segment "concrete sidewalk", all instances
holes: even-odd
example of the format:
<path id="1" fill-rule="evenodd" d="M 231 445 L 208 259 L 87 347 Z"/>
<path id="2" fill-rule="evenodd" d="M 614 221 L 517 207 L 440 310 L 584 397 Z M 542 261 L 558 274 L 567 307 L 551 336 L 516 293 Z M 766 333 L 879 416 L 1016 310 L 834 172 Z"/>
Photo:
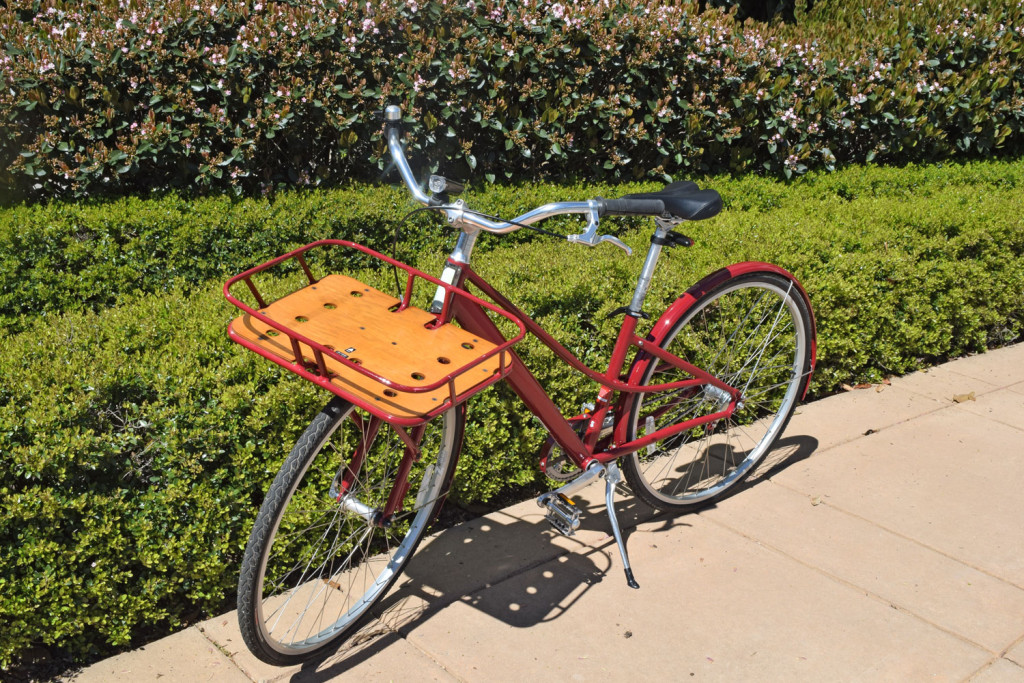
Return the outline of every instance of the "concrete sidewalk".
<path id="1" fill-rule="evenodd" d="M 629 498 L 619 498 L 619 509 L 640 591 L 628 589 L 603 510 L 603 487 L 593 486 L 581 495 L 588 508 L 581 531 L 571 540 L 551 532 L 531 500 L 440 533 L 423 545 L 401 586 L 355 646 L 316 664 L 282 670 L 253 659 L 241 642 L 233 612 L 83 670 L 75 681 L 424 680 L 465 681 L 575 680 L 881 680 L 1024 681 L 1024 343 L 800 407 L 781 443 L 741 492 L 700 513 L 678 517 L 656 516 Z"/>

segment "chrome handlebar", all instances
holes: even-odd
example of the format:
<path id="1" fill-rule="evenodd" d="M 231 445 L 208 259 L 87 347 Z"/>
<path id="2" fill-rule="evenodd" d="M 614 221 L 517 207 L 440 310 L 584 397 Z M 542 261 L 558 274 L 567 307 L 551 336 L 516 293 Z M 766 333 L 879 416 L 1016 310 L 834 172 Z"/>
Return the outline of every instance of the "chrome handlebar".
<path id="1" fill-rule="evenodd" d="M 594 200 L 585 201 L 547 203 L 507 222 L 494 222 L 467 209 L 464 201 L 460 199 L 454 203 L 440 206 L 452 226 L 467 232 L 484 231 L 497 234 L 506 234 L 526 226 L 557 215 L 570 214 L 582 214 L 587 216 L 588 222 L 587 229 L 581 234 L 567 236 L 567 240 L 573 243 L 595 246 L 606 241 L 621 248 L 631 255 L 631 249 L 617 238 L 610 235 L 598 235 L 597 230 L 600 219 L 598 202 Z M 416 181 L 403 150 L 400 138 L 401 109 L 395 105 L 389 105 L 385 110 L 384 116 L 387 127 L 387 141 L 390 154 L 404 182 L 416 201 L 424 205 L 436 205 Z"/>
<path id="2" fill-rule="evenodd" d="M 401 109 L 395 105 L 390 105 L 386 107 L 384 116 L 387 127 L 387 140 L 390 153 L 404 182 L 417 201 L 425 205 L 430 205 L 430 199 L 422 190 L 416 182 L 401 145 L 400 136 Z"/>

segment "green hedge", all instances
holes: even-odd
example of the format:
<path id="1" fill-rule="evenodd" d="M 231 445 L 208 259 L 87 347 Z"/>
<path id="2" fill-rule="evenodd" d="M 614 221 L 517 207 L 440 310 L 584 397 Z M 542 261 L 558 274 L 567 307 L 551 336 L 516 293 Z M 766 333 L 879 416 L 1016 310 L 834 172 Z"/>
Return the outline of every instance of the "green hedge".
<path id="1" fill-rule="evenodd" d="M 462 2 L 386 0 L 374 3 L 183 0 L 115 4 L 112 0 L 11 0 L 0 7 L 3 49 L 0 53 L 0 184 L 11 198 L 91 197 L 172 188 L 258 194 L 282 185 L 301 186 L 373 178 L 386 163 L 378 113 L 387 102 L 401 102 L 418 123 L 411 128 L 410 149 L 454 177 L 494 180 L 607 176 L 628 179 L 756 170 L 780 176 L 868 161 L 900 163 L 1019 154 L 1024 148 L 1024 80 L 1021 57 L 1024 8 L 1019 2 L 927 0 L 912 4 L 879 0 L 822 4 L 796 26 L 737 24 L 716 9 L 697 16 L 695 3 L 630 0 L 570 5 L 548 0 Z"/>
<path id="2" fill-rule="evenodd" d="M 124 198 L 113 201 L 24 205 L 0 211 L 0 326 L 13 334 L 37 316 L 67 310 L 96 310 L 115 303 L 126 293 L 163 291 L 178 286 L 185 289 L 214 277 L 225 278 L 296 247 L 322 237 L 351 239 L 388 253 L 396 246 L 402 259 L 426 252 L 443 252 L 451 234 L 421 216 L 403 224 L 402 216 L 411 209 L 408 192 L 403 188 L 362 186 L 318 192 L 291 192 L 260 199 L 202 198 L 191 201 L 171 195 L 156 199 Z M 488 186 L 474 197 L 475 206 L 484 212 L 521 212 L 545 202 L 550 192 L 541 186 Z M 613 185 L 597 183 L 587 186 L 565 187 L 563 193 L 580 199 L 651 188 L 656 185 Z M 512 241 L 528 239 L 530 235 L 516 235 Z M 485 241 L 481 248 L 488 249 L 493 243 Z"/>
<path id="3" fill-rule="evenodd" d="M 0 487 L 0 667 L 11 667 L 28 651 L 66 651 L 83 662 L 231 607 L 240 554 L 264 491 L 294 440 L 328 395 L 226 340 L 225 327 L 234 313 L 219 293 L 224 271 L 253 265 L 273 250 L 270 229 L 286 216 L 317 216 L 325 206 L 349 205 L 364 195 L 368 206 L 395 201 L 388 190 L 353 188 L 325 193 L 285 193 L 274 200 L 185 202 L 174 199 L 117 201 L 76 208 L 57 205 L 0 211 L 0 224 L 53 230 L 39 257 L 74 265 L 110 257 L 121 266 L 97 286 L 105 298 L 66 297 L 60 284 L 25 290 L 37 305 L 17 307 L 19 332 L 5 331 L 0 339 L 0 445 L 5 467 Z M 1024 222 L 1019 211 L 1024 161 L 929 168 L 860 168 L 809 176 L 788 185 L 761 178 L 715 181 L 728 207 L 719 217 L 685 228 L 697 245 L 668 252 L 652 287 L 648 309 L 653 315 L 700 276 L 739 259 L 771 260 L 791 270 L 804 282 L 818 315 L 819 363 L 811 392 L 825 395 L 846 382 L 870 381 L 1019 338 L 1024 326 Z M 642 259 L 607 246 L 590 249 L 522 231 L 507 238 L 481 237 L 477 268 L 583 359 L 599 367 L 619 320 L 606 315 L 627 301 Z M 454 498 L 466 502 L 490 500 L 512 486 L 539 485 L 533 459 L 545 433 L 500 386 L 470 402 L 470 426 Z M 594 386 L 571 374 L 536 342 L 526 340 L 520 350 L 568 412 L 592 397 Z M 579 187 L 531 186 L 491 189 L 468 198 L 472 206 L 519 206 L 567 196 L 587 197 Z M 302 221 L 282 238 L 282 249 L 326 234 L 345 237 L 360 226 L 328 217 Z M 419 226 L 409 234 L 422 242 L 406 256 L 436 272 L 451 233 Z M 253 218 L 253 255 L 219 210 L 235 216 L 269 216 L 266 234 Z M 640 253 L 648 245 L 650 226 L 638 221 L 620 231 L 624 240 Z M 150 250 L 159 243 L 162 269 L 206 280 L 162 284 Z M 128 219 L 145 247 L 123 249 Z M 386 287 L 391 273 L 366 270 L 360 274 Z M 387 229 L 363 235 L 387 243 Z M 91 235 L 87 241 L 67 239 L 78 231 Z M 74 213 L 74 227 L 57 219 Z"/>

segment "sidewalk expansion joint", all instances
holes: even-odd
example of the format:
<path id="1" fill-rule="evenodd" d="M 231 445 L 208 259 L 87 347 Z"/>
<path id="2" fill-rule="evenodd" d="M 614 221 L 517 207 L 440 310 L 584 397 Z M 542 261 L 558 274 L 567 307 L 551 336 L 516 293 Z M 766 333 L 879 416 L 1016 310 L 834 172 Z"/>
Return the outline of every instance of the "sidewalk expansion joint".
<path id="1" fill-rule="evenodd" d="M 984 568 L 973 564 L 896 530 L 834 504 L 822 501 L 823 504 L 834 510 L 864 523 L 882 530 L 897 537 L 980 573 L 1001 583 L 1019 590 L 1024 590 L 1024 585 L 1019 585 Z M 807 492 L 784 484 L 773 479 L 768 479 L 771 483 L 793 493 L 803 496 L 808 496 Z"/>
<path id="2" fill-rule="evenodd" d="M 866 438 L 875 436 L 892 429 L 945 410 L 955 409 L 956 404 L 946 405 L 940 402 L 937 406 L 920 413 L 877 428 L 871 428 L 868 432 L 855 435 L 822 448 L 814 450 L 809 457 L 817 457 L 836 449 Z M 832 397 L 825 397 L 808 403 L 799 404 L 804 408 L 810 408 L 820 401 L 824 401 Z M 924 394 L 917 395 L 938 400 Z"/>
<path id="3" fill-rule="evenodd" d="M 950 373 L 962 377 L 966 380 L 972 380 L 989 384 L 992 384 L 989 380 L 971 375 L 969 375 L 959 371 L 952 367 L 948 368 Z M 983 395 L 1007 389 L 1008 389 L 1018 382 L 1011 382 L 1007 384 L 999 385 L 993 384 L 993 388 L 988 390 L 983 390 L 977 391 L 977 395 Z M 955 365 L 955 360 L 950 363 Z"/>
<path id="4" fill-rule="evenodd" d="M 1024 668 L 1024 655 L 1021 661 L 1017 661 L 1007 656 L 1009 653 L 1011 651 L 1019 645 L 1024 644 L 1024 634 L 1022 636 L 1010 644 L 1001 654 L 1002 657 L 1007 659 Z"/>
<path id="5" fill-rule="evenodd" d="M 452 670 L 436 657 L 432 651 L 428 650 L 416 643 L 403 636 L 401 636 L 405 643 L 419 652 L 426 658 L 447 674 L 460 683 L 470 683 L 470 679 L 466 678 L 458 673 Z"/>
<path id="6" fill-rule="evenodd" d="M 1004 657 L 996 656 L 989 660 L 970 675 L 963 679 L 963 683 L 970 683 L 973 681 L 981 680 L 981 676 L 994 667 L 1001 660 L 1009 663 L 1014 667 L 1021 669 L 1021 676 L 1024 677 L 1024 668 L 1012 660 Z"/>
<path id="7" fill-rule="evenodd" d="M 953 637 L 982 651 L 998 657 L 997 653 L 985 646 L 963 635 L 938 624 L 931 620 L 896 602 L 885 597 L 870 589 L 836 575 L 818 566 L 793 555 L 779 547 L 773 544 L 743 532 L 719 520 L 705 518 L 706 521 L 770 551 L 788 559 L 816 573 L 890 608 L 908 616 L 937 630 Z M 846 512 L 838 508 L 829 505 L 835 511 Z"/>
<path id="8" fill-rule="evenodd" d="M 433 652 L 423 647 L 416 642 L 409 639 L 405 633 L 399 628 L 394 627 L 385 621 L 377 610 L 372 610 L 372 619 L 377 622 L 386 633 L 392 634 L 417 651 L 454 679 L 462 683 L 469 683 L 469 680 L 450 670 L 442 661 L 435 657 Z M 437 601 L 441 604 L 431 601 L 420 615 L 427 615 L 432 612 L 436 612 L 457 601 L 464 596 L 459 596 L 450 601 Z"/>
<path id="9" fill-rule="evenodd" d="M 247 674 L 237 663 L 229 651 L 222 645 L 211 637 L 197 624 L 191 627 L 196 629 L 204 639 L 219 651 L 231 664 L 234 668 L 251 681 L 256 681 L 252 677 Z"/>
<path id="10" fill-rule="evenodd" d="M 974 411 L 968 411 L 971 416 L 983 419 L 1004 426 L 1009 427 L 1015 430 L 1024 432 L 1024 425 L 1014 424 L 997 418 L 990 415 L 986 415 L 982 413 L 972 412 Z"/>
<path id="11" fill-rule="evenodd" d="M 975 570 L 1000 583 L 1024 592 L 1024 586 L 1021 586 L 982 567 L 950 554 L 940 549 L 906 535 L 902 532 L 873 520 L 831 503 L 822 502 L 823 505 L 858 520 L 887 532 L 898 538 L 930 551 L 947 559 Z M 807 496 L 807 492 L 772 479 L 768 479 L 773 484 L 800 496 Z"/>

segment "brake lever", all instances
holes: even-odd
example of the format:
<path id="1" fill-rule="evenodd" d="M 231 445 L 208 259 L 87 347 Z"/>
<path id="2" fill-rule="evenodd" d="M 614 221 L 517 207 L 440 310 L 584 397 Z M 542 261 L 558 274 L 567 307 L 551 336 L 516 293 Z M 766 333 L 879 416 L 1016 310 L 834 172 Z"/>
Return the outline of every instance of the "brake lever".
<path id="1" fill-rule="evenodd" d="M 575 244 L 583 244 L 589 246 L 596 246 L 602 243 L 607 242 L 624 250 L 628 256 L 632 256 L 632 249 L 619 239 L 611 235 L 600 235 L 597 233 L 599 222 L 598 205 L 593 199 L 588 202 L 590 208 L 588 215 L 588 222 L 587 229 L 581 234 L 567 236 L 568 241 Z"/>

